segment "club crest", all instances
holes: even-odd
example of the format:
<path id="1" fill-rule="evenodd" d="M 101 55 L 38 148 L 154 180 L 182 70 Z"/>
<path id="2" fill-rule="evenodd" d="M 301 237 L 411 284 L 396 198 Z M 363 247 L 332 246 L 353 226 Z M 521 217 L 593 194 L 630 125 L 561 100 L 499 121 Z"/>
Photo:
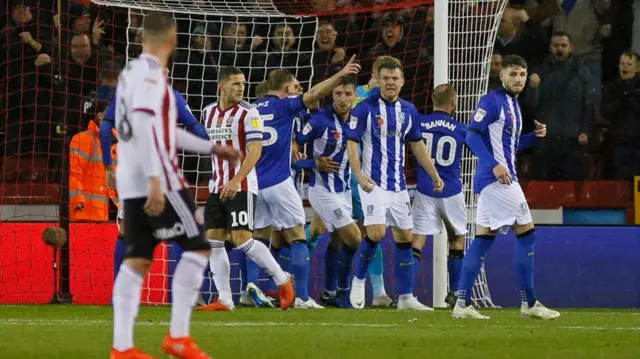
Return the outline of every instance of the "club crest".
<path id="1" fill-rule="evenodd" d="M 367 214 L 368 216 L 372 216 L 374 211 L 374 205 L 368 205 L 367 208 Z"/>
<path id="2" fill-rule="evenodd" d="M 332 212 L 334 212 L 334 214 L 338 220 L 342 219 L 343 217 L 342 209 L 336 209 Z"/>

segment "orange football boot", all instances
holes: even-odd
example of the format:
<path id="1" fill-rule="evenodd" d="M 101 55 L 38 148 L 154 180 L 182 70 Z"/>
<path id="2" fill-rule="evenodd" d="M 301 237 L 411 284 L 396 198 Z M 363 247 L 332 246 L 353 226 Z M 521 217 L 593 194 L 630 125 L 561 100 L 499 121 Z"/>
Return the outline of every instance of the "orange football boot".
<path id="1" fill-rule="evenodd" d="M 111 352 L 110 359 L 153 359 L 155 358 L 141 351 L 134 347 L 124 351 L 119 351 L 114 348 L 112 348 Z"/>
<path id="2" fill-rule="evenodd" d="M 172 338 L 168 333 L 161 346 L 162 350 L 167 354 L 180 359 L 213 359 L 202 351 L 196 344 L 195 340 L 189 336 L 181 338 Z"/>
<path id="3" fill-rule="evenodd" d="M 280 306 L 282 310 L 287 310 L 293 303 L 295 299 L 295 287 L 294 276 L 291 274 L 289 274 L 289 278 L 284 284 L 279 287 Z"/>
<path id="4" fill-rule="evenodd" d="M 210 304 L 202 306 L 196 308 L 196 310 L 201 311 L 232 311 L 235 309 L 232 307 L 230 308 L 221 302 L 217 300 L 216 300 Z"/>

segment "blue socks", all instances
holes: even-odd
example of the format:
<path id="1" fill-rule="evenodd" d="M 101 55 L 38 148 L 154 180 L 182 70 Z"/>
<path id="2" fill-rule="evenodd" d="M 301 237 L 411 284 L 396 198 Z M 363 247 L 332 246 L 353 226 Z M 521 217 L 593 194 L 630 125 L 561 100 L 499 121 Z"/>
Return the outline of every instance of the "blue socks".
<path id="1" fill-rule="evenodd" d="M 291 245 L 291 258 L 290 262 L 291 272 L 295 277 L 296 293 L 296 297 L 297 297 L 304 301 L 308 301 L 308 278 L 310 267 L 310 254 L 305 240 L 295 240 Z"/>
<path id="2" fill-rule="evenodd" d="M 517 278 L 521 291 L 522 301 L 527 303 L 531 308 L 536 302 L 533 279 L 534 273 L 534 252 L 535 230 L 534 228 L 517 236 L 517 240 L 515 244 L 514 253 L 514 265 L 516 272 Z"/>
<path id="3" fill-rule="evenodd" d="M 495 240 L 495 236 L 491 235 L 476 235 L 467 251 L 466 255 L 464 256 L 459 284 L 458 301 L 464 300 L 464 305 L 469 305 L 471 301 L 471 297 L 474 283 L 480 271 L 487 252 L 493 244 Z"/>
<path id="4" fill-rule="evenodd" d="M 350 283 L 349 278 L 351 271 L 354 256 L 357 248 L 351 248 L 347 245 L 343 244 L 339 252 L 338 259 L 338 288 L 343 291 L 350 289 Z"/>
<path id="5" fill-rule="evenodd" d="M 396 284 L 397 284 L 398 295 L 413 294 L 414 266 L 414 261 L 412 252 L 411 243 L 395 243 L 394 260 L 394 267 Z"/>
<path id="6" fill-rule="evenodd" d="M 458 290 L 459 282 L 462 266 L 464 255 L 464 251 L 462 250 L 450 249 L 449 251 L 447 263 L 449 279 L 449 287 L 451 292 L 455 292 Z"/>
<path id="7" fill-rule="evenodd" d="M 114 253 L 114 282 L 117 275 L 119 272 L 120 267 L 124 260 L 125 248 L 125 241 L 123 237 L 119 235 L 115 246 Z"/>
<path id="8" fill-rule="evenodd" d="M 379 243 L 372 241 L 367 235 L 361 242 L 355 264 L 356 270 L 355 275 L 358 279 L 363 280 L 366 278 L 367 271 L 370 264 L 376 255 L 377 249 L 378 251 Z"/>
<path id="9" fill-rule="evenodd" d="M 329 245 L 325 256 L 325 290 L 331 292 L 335 292 L 338 287 L 338 273 L 339 249 Z"/>

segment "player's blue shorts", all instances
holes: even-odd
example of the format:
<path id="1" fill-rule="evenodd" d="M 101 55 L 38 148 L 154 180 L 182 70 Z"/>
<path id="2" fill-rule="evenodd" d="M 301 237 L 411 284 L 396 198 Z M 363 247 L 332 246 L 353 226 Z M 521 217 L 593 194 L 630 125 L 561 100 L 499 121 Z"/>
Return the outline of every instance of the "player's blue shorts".
<path id="1" fill-rule="evenodd" d="M 352 218 L 357 221 L 364 222 L 364 214 L 362 210 L 361 200 L 359 192 L 358 183 L 354 176 L 352 174 L 351 178 L 351 182 L 352 206 Z"/>

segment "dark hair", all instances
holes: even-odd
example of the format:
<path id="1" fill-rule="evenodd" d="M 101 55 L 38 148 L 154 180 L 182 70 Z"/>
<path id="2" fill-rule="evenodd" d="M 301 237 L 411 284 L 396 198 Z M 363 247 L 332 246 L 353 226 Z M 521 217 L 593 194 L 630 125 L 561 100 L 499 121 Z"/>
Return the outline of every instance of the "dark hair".
<path id="1" fill-rule="evenodd" d="M 331 21 L 325 20 L 320 20 L 318 23 L 317 28 L 318 26 L 318 28 L 322 26 L 327 25 L 334 27 L 333 23 L 329 22 Z"/>
<path id="2" fill-rule="evenodd" d="M 558 30 L 559 31 L 554 31 L 551 36 L 551 38 L 558 37 L 565 37 L 570 41 L 568 42 L 572 43 L 572 39 L 571 35 L 567 32 L 566 31 Z"/>
<path id="3" fill-rule="evenodd" d="M 350 76 L 347 76 L 342 78 L 338 86 L 347 86 L 351 85 L 355 88 L 357 88 L 357 83 L 356 79 Z"/>
<path id="4" fill-rule="evenodd" d="M 627 50 L 620 55 L 622 56 L 626 56 L 637 61 L 640 61 L 640 55 L 634 51 L 632 50 Z"/>
<path id="5" fill-rule="evenodd" d="M 100 69 L 99 75 L 98 77 L 100 82 L 103 82 L 113 80 L 117 80 L 119 75 L 122 70 L 122 66 L 118 61 L 114 60 L 106 60 L 101 64 Z"/>
<path id="6" fill-rule="evenodd" d="M 170 29 L 174 28 L 176 25 L 176 21 L 170 13 L 164 12 L 154 11 L 149 13 L 144 17 L 143 24 L 143 31 L 147 34 L 153 36 L 159 36 L 163 35 Z"/>
<path id="7" fill-rule="evenodd" d="M 451 102 L 453 98 L 455 98 L 457 92 L 454 86 L 450 84 L 441 84 L 436 86 L 431 96 L 434 106 L 442 106 L 447 104 Z"/>
<path id="8" fill-rule="evenodd" d="M 505 69 L 513 66 L 520 67 L 527 69 L 527 64 L 526 60 L 522 57 L 517 55 L 507 55 L 503 57 L 502 62 L 502 69 Z"/>
<path id="9" fill-rule="evenodd" d="M 218 81 L 220 82 L 224 81 L 228 79 L 233 75 L 237 75 L 244 74 L 241 70 L 235 67 L 229 66 L 222 68 L 219 73 Z"/>
<path id="10" fill-rule="evenodd" d="M 278 91 L 282 89 L 283 85 L 294 80 L 295 78 L 291 72 L 287 70 L 283 69 L 275 69 L 269 73 L 268 78 L 268 87 L 270 91 Z"/>
<path id="11" fill-rule="evenodd" d="M 378 76 L 382 71 L 383 70 L 388 70 L 392 71 L 396 69 L 398 69 L 403 73 L 402 65 L 397 62 L 391 61 L 386 61 L 379 65 L 380 66 L 378 70 Z"/>

